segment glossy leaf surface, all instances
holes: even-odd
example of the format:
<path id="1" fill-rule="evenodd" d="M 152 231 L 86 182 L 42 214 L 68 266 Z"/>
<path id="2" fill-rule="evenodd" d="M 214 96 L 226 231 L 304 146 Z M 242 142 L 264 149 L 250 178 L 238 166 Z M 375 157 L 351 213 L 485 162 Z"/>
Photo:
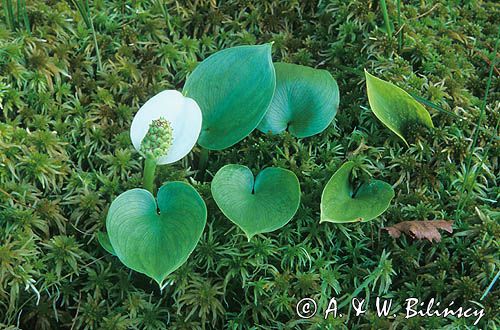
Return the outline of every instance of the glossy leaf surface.
<path id="1" fill-rule="evenodd" d="M 124 192 L 115 199 L 110 207 L 106 221 L 106 226 L 110 242 L 118 258 L 128 267 L 134 270 L 145 274 L 152 278 L 161 286 L 165 278 L 184 263 L 197 245 L 205 225 L 207 215 L 205 203 L 193 187 L 183 182 L 169 182 L 161 187 L 158 192 L 157 201 L 149 191 L 142 189 L 134 189 Z"/>
<path id="2" fill-rule="evenodd" d="M 421 125 L 432 128 L 433 124 L 430 116 L 427 110 L 409 94 L 402 89 L 391 83 L 378 78 L 372 75 L 365 70 L 367 93 L 371 109 L 377 118 L 386 126 L 401 138 L 408 146 L 407 138 L 409 131 L 416 125 Z"/>
<path id="3" fill-rule="evenodd" d="M 214 177 L 211 188 L 213 197 L 220 209 L 230 220 L 241 228 L 249 239 L 259 233 L 271 232 L 286 225 L 295 214 L 298 209 L 300 201 L 300 188 L 298 180 L 295 174 L 288 170 L 270 167 L 260 172 L 255 179 L 249 168 L 241 165 L 230 164 L 221 168 Z"/>
<path id="4" fill-rule="evenodd" d="M 275 63 L 276 77 L 276 89 L 268 110 L 258 127 L 261 132 L 278 134 L 288 129 L 291 134 L 300 138 L 308 137 L 319 133 L 326 129 L 336 115 L 339 104 L 339 91 L 337 83 L 328 71 L 294 64 L 282 63 Z"/>
<path id="5" fill-rule="evenodd" d="M 112 246 L 108 236 L 107 233 L 102 232 L 98 232 L 97 234 L 97 238 L 99 243 L 104 250 L 113 255 L 116 256 L 116 254 Z"/>
<path id="6" fill-rule="evenodd" d="M 341 223 L 367 221 L 374 219 L 385 211 L 388 207 L 390 202 L 394 196 L 393 188 L 388 183 L 378 180 L 371 180 L 367 183 L 363 183 L 355 191 L 350 179 L 354 163 L 350 161 L 343 164 L 333 175 L 323 190 L 321 202 L 321 222 L 328 222 Z"/>
<path id="7" fill-rule="evenodd" d="M 254 130 L 263 117 L 273 96 L 276 82 L 274 69 L 271 57 L 271 44 L 264 45 L 241 46 L 225 49 L 212 55 L 199 64 L 187 79 L 184 88 L 183 93 L 197 102 L 201 109 L 203 118 L 202 129 L 198 142 L 205 149 L 220 150 L 231 146 L 243 139 Z"/>

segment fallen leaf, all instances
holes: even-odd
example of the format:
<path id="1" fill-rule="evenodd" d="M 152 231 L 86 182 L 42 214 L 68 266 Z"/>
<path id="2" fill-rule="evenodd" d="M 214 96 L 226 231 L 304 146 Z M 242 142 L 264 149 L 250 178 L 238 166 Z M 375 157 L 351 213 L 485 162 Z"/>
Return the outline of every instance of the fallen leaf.
<path id="1" fill-rule="evenodd" d="M 450 233 L 454 232 L 452 228 L 453 221 L 441 220 L 429 220 L 427 221 L 405 221 L 401 222 L 389 227 L 381 228 L 388 231 L 389 235 L 395 238 L 399 238 L 403 232 L 412 237 L 418 239 L 427 239 L 431 242 L 435 241 L 438 242 L 442 239 L 438 229 L 444 230 Z"/>

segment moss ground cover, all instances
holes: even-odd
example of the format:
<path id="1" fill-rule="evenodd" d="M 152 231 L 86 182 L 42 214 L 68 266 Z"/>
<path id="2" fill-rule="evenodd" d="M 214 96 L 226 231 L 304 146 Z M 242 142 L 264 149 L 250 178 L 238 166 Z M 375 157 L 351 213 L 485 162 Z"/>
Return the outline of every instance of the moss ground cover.
<path id="1" fill-rule="evenodd" d="M 97 1 L 89 3 L 92 29 L 73 1 L 33 1 L 2 13 L 0 25 L 0 328 L 15 329 L 326 329 L 378 328 L 427 329 L 471 327 L 471 320 L 434 317 L 405 319 L 402 310 L 405 298 L 439 299 L 444 306 L 455 300 L 455 305 L 480 304 L 486 312 L 477 327 L 494 329 L 500 321 L 498 282 L 483 300 L 479 300 L 499 269 L 499 141 L 500 103 L 499 68 L 494 66 L 500 8 L 494 1 L 402 1 L 398 20 L 397 1 L 386 1 L 390 24 L 386 26 L 379 1 L 169 1 Z M 161 292 L 152 280 L 130 270 L 100 247 L 96 235 L 104 229 L 109 203 L 123 191 L 141 186 L 143 163 L 130 141 L 129 130 L 133 115 L 146 100 L 165 89 L 181 90 L 187 77 L 200 61 L 219 50 L 242 44 L 262 44 L 273 41 L 273 60 L 327 69 L 339 84 L 340 104 L 333 124 L 321 134 L 299 140 L 287 132 L 276 136 L 257 131 L 228 149 L 210 152 L 204 181 L 197 181 L 199 147 L 180 162 L 157 169 L 160 181 L 185 181 L 198 190 L 207 204 L 207 225 L 200 241 L 187 263 L 168 277 L 172 284 Z M 284 228 L 247 240 L 243 232 L 223 216 L 211 195 L 210 180 L 221 167 L 231 163 L 246 165 L 255 173 L 272 166 L 292 170 L 299 179 L 302 196 L 297 214 Z M 321 192 L 333 173 L 347 160 L 355 162 L 356 177 L 380 179 L 393 185 L 395 195 L 386 213 L 369 223 L 347 224 L 319 223 Z M 426 100 L 435 128 L 413 127 L 406 137 L 410 147 L 381 123 L 370 110 L 366 94 L 364 69 Z M 345 305 L 342 317 L 299 319 L 294 307 L 301 298 L 314 297 L 321 309 L 331 296 L 346 302 L 354 293 L 372 303 L 377 295 L 394 299 L 395 318 L 378 318 L 373 312 L 358 317 Z M 455 220 L 453 234 L 444 233 L 441 242 L 415 241 L 403 236 L 396 240 L 380 229 L 406 220 Z M 386 30 L 393 25 L 390 39 Z"/>

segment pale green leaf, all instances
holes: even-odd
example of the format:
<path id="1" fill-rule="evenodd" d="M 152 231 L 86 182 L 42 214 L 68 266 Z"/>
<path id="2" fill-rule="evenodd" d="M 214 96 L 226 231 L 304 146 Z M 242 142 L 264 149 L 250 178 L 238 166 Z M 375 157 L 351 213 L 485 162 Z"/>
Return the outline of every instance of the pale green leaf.
<path id="1" fill-rule="evenodd" d="M 390 202 L 394 196 L 394 192 L 392 188 L 388 183 L 378 180 L 374 180 L 364 183 L 355 191 L 350 179 L 354 163 L 350 161 L 342 165 L 333 175 L 323 190 L 321 202 L 321 218 L 320 222 L 328 222 L 341 223 L 367 221 L 374 219 L 383 213 L 388 207 Z"/>
<path id="2" fill-rule="evenodd" d="M 300 188 L 298 180 L 295 174 L 288 170 L 270 167 L 260 172 L 255 179 L 249 168 L 241 165 L 230 164 L 223 167 L 215 174 L 211 187 L 213 198 L 223 213 L 244 231 L 249 240 L 256 234 L 270 232 L 280 228 L 287 224 L 295 214 L 298 209 L 300 201 Z"/>
<path id="3" fill-rule="evenodd" d="M 276 90 L 268 110 L 258 127 L 261 132 L 278 134 L 288 129 L 291 134 L 300 138 L 308 137 L 319 133 L 326 129 L 336 115 L 340 99 L 338 86 L 335 80 L 328 71 L 294 64 L 282 63 L 275 63 L 276 77 Z"/>
<path id="4" fill-rule="evenodd" d="M 409 94 L 402 89 L 391 83 L 378 78 L 372 75 L 365 70 L 367 92 L 370 105 L 373 112 L 378 119 L 402 139 L 408 146 L 407 137 L 409 132 L 417 125 L 421 125 L 432 128 L 433 124 L 430 116 L 427 110 Z"/>
<path id="5" fill-rule="evenodd" d="M 98 241 L 103 248 L 109 253 L 116 256 L 116 254 L 110 242 L 109 237 L 107 234 L 108 233 L 101 232 L 97 232 L 97 237 Z"/>

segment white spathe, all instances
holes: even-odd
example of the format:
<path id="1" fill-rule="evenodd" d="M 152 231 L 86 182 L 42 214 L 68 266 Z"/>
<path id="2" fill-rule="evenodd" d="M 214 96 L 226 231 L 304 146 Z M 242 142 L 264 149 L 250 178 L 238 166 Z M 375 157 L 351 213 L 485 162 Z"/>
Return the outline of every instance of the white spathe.
<path id="1" fill-rule="evenodd" d="M 161 118 L 168 120 L 173 130 L 173 138 L 172 145 L 166 154 L 157 159 L 157 165 L 172 163 L 182 158 L 188 154 L 197 142 L 201 130 L 202 120 L 202 113 L 197 103 L 192 99 L 184 96 L 179 91 L 173 90 L 166 90 L 157 94 L 148 100 L 137 112 L 132 122 L 130 130 L 130 134 L 133 145 L 136 150 L 140 150 L 141 143 L 149 129 L 150 125 L 152 121 Z"/>

